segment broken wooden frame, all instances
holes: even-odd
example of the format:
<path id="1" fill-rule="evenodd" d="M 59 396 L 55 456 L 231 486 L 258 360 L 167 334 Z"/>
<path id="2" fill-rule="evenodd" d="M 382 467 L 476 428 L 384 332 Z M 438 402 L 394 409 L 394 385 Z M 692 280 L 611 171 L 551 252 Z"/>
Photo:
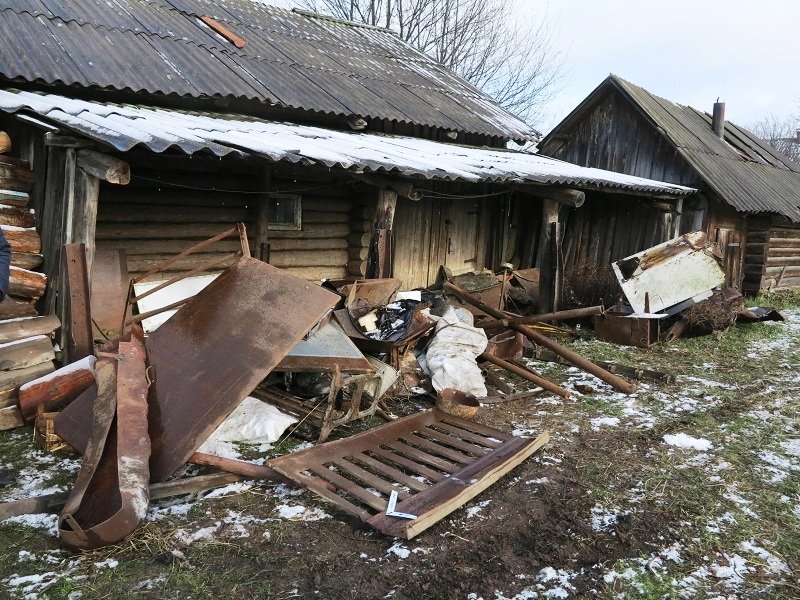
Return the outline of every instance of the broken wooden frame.
<path id="1" fill-rule="evenodd" d="M 123 332 L 126 326 L 170 310 L 176 309 L 188 302 L 189 297 L 163 307 L 125 318 L 129 308 L 143 299 L 171 285 L 187 278 L 197 276 L 219 268 L 226 263 L 239 257 L 250 257 L 250 252 L 245 223 L 237 224 L 213 236 L 186 249 L 180 253 L 162 261 L 143 274 L 131 279 L 129 287 L 128 297 L 123 315 Z M 167 269 L 178 261 L 191 255 L 202 251 L 216 243 L 230 237 L 237 237 L 241 243 L 241 251 L 234 252 L 222 257 L 217 257 L 202 264 L 191 270 L 173 275 L 155 287 L 137 295 L 134 290 L 134 284 L 142 282 L 160 273 L 165 273 Z"/>
<path id="2" fill-rule="evenodd" d="M 492 484 L 543 446 L 550 439 L 547 431 L 534 439 L 517 437 L 489 427 L 448 415 L 436 410 L 430 410 L 399 419 L 357 435 L 271 460 L 268 465 L 283 475 L 328 500 L 345 512 L 358 518 L 385 534 L 411 539 L 458 508 Z M 393 510 L 416 516 L 413 520 L 386 515 L 391 493 L 396 492 L 400 501 Z"/>

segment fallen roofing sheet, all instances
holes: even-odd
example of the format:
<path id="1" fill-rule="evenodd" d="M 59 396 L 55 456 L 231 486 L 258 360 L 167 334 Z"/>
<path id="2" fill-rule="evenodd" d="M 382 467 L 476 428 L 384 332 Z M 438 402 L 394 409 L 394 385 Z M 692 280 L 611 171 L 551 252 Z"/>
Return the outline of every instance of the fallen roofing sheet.
<path id="1" fill-rule="evenodd" d="M 437 410 L 429 410 L 399 419 L 351 437 L 327 443 L 271 460 L 268 464 L 278 472 L 314 492 L 383 533 L 410 539 L 434 524 L 488 487 L 543 446 L 550 438 L 546 431 L 534 439 L 514 436 L 480 424 L 448 415 Z M 391 498 L 394 494 L 400 501 L 394 506 Z"/>
<path id="2" fill-rule="evenodd" d="M 341 168 L 358 172 L 398 172 L 406 176 L 473 182 L 486 181 L 578 186 L 585 188 L 684 196 L 697 191 L 692 188 L 592 168 L 582 167 L 540 155 L 519 151 L 462 146 L 409 137 L 339 131 L 318 127 L 268 121 L 236 115 L 189 112 L 159 108 L 91 102 L 55 95 L 12 90 L 0 90 L 0 109 L 10 113 L 31 112 L 52 122 L 122 151 L 141 145 L 155 152 L 179 149 L 188 154 L 210 152 L 218 156 L 254 154 L 276 161 Z"/>

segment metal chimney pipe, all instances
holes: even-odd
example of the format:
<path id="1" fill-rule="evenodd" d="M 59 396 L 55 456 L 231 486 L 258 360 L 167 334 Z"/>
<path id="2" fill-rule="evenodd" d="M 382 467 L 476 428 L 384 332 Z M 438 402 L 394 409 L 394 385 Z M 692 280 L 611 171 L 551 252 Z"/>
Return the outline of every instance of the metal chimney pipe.
<path id="1" fill-rule="evenodd" d="M 712 125 L 713 131 L 720 139 L 724 139 L 725 121 L 725 103 L 718 100 L 713 104 Z"/>

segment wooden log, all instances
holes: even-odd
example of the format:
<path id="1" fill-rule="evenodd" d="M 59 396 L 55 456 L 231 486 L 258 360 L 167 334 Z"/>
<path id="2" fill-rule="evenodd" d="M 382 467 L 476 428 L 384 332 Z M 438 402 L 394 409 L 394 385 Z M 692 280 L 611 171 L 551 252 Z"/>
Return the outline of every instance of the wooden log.
<path id="1" fill-rule="evenodd" d="M 32 228 L 24 228 L 5 225 L 0 225 L 0 227 L 11 247 L 13 252 L 24 253 L 37 254 L 41 253 L 41 239 L 38 232 Z"/>
<path id="2" fill-rule="evenodd" d="M 352 260 L 347 262 L 347 272 L 354 275 L 363 276 L 366 272 L 367 264 L 367 260 Z"/>
<path id="3" fill-rule="evenodd" d="M 348 247 L 347 241 L 342 238 L 330 238 L 308 239 L 294 238 L 296 239 L 276 239 L 272 235 L 269 244 L 272 252 L 287 251 L 312 250 L 346 250 Z"/>
<path id="4" fill-rule="evenodd" d="M 21 299 L 10 296 L 6 296 L 0 303 L 0 320 L 7 319 L 25 317 L 33 317 L 38 315 L 34 303 L 28 299 Z"/>
<path id="5" fill-rule="evenodd" d="M 353 204 L 348 200 L 337 198 L 312 198 L 304 196 L 302 200 L 302 205 L 304 213 L 304 221 L 305 219 L 305 211 L 319 211 L 336 212 L 349 213 Z"/>
<path id="6" fill-rule="evenodd" d="M 30 422 L 34 420 L 39 406 L 43 407 L 45 412 L 60 411 L 94 382 L 94 370 L 95 356 L 88 356 L 83 359 L 20 386 L 19 391 L 19 405 L 24 419 Z"/>
<path id="7" fill-rule="evenodd" d="M 30 200 L 28 193 L 14 190 L 9 190 L 0 188 L 0 202 L 7 205 L 12 205 L 22 207 L 27 207 Z"/>
<path id="8" fill-rule="evenodd" d="M 0 225 L 9 225 L 24 228 L 30 228 L 35 227 L 35 215 L 33 210 L 15 205 L 7 204 L 0 204 Z"/>
<path id="9" fill-rule="evenodd" d="M 345 267 L 291 267 L 281 269 L 288 273 L 309 281 L 318 282 L 323 279 L 344 279 L 347 275 L 347 271 Z"/>
<path id="10" fill-rule="evenodd" d="M 23 384 L 55 371 L 55 366 L 53 362 L 44 362 L 27 368 L 5 371 L 0 371 L 0 394 L 7 398 L 17 396 L 18 388 Z"/>
<path id="11" fill-rule="evenodd" d="M 115 205 L 112 210 L 106 210 L 101 214 L 102 223 L 214 223 L 219 221 L 221 216 L 233 223 L 249 220 L 250 212 L 244 207 L 225 207 L 223 211 L 220 207 L 193 207 L 154 205 L 144 209 L 138 206 L 124 205 Z M 215 228 L 219 231 L 222 225 Z"/>
<path id="12" fill-rule="evenodd" d="M 40 254 L 27 253 L 13 252 L 12 250 L 11 265 L 22 269 L 33 270 L 40 268 L 44 261 L 43 256 Z"/>
<path id="13" fill-rule="evenodd" d="M 207 253 L 197 253 L 179 259 L 168 265 L 159 271 L 165 273 L 171 273 L 190 270 L 204 263 L 210 262 L 216 259 L 224 259 L 227 254 Z M 139 274 L 147 272 L 160 265 L 164 260 L 173 255 L 149 255 L 145 256 L 133 255 L 127 256 L 127 267 L 130 274 L 134 273 Z M 237 258 L 229 255 L 228 259 L 223 261 L 215 268 L 212 271 L 220 272 L 236 262 Z"/>
<path id="14" fill-rule="evenodd" d="M 346 239 L 349 246 L 352 247 L 368 247 L 370 242 L 371 237 L 370 233 L 364 232 L 354 232 L 349 234 Z"/>
<path id="15" fill-rule="evenodd" d="M 0 431 L 7 430 L 23 426 L 24 422 L 19 408 L 15 406 L 0 409 Z"/>
<path id="16" fill-rule="evenodd" d="M 12 166 L 18 168 L 28 171 L 31 171 L 31 167 L 29 161 L 25 159 L 13 156 L 9 154 L 4 154 L 0 153 L 0 164 L 8 166 Z"/>
<path id="17" fill-rule="evenodd" d="M 325 211 L 309 211 L 304 208 L 302 214 L 302 221 L 304 225 L 315 223 L 350 223 L 350 217 L 348 213 Z"/>
<path id="18" fill-rule="evenodd" d="M 10 268 L 10 273 L 8 293 L 17 297 L 28 298 L 38 300 L 45 293 L 47 284 L 47 278 L 44 274 L 20 268 L 12 265 Z"/>
<path id="19" fill-rule="evenodd" d="M 0 390 L 0 409 L 15 406 L 13 407 L 18 407 L 19 403 L 18 398 L 18 389 L 9 389 L 7 390 Z"/>
<path id="20" fill-rule="evenodd" d="M 369 253 L 369 249 L 364 247 L 350 247 L 348 250 L 348 258 L 352 261 L 359 261 L 357 262 L 365 261 L 368 257 Z"/>
<path id="21" fill-rule="evenodd" d="M 77 154 L 77 162 L 78 166 L 91 175 L 101 180 L 112 184 L 127 185 L 130 181 L 130 168 L 129 164 L 121 160 L 114 158 L 102 153 L 87 149 L 80 149 Z"/>
<path id="22" fill-rule="evenodd" d="M 103 240 L 98 242 L 97 247 L 107 252 L 118 250 L 123 250 L 126 254 L 139 255 L 177 255 L 196 243 L 192 240 L 176 239 L 172 240 L 152 239 L 133 240 L 128 239 L 120 240 Z M 210 249 L 221 254 L 226 254 L 242 250 L 240 239 L 232 239 L 217 240 Z"/>
<path id="23" fill-rule="evenodd" d="M 52 342 L 49 336 L 40 335 L 4 343 L 0 345 L 0 370 L 5 370 L 22 369 L 50 361 L 55 359 Z"/>
<path id="24" fill-rule="evenodd" d="M 33 186 L 33 175 L 31 171 L 13 166 L 0 164 L 0 189 L 26 192 L 30 192 Z"/>
<path id="25" fill-rule="evenodd" d="M 179 225 L 156 223 L 146 225 L 126 223 L 107 223 L 101 220 L 98 224 L 96 233 L 97 239 L 110 240 L 130 239 L 134 240 L 153 239 L 167 239 L 188 240 L 190 245 L 192 240 L 204 240 L 218 233 L 226 224 L 221 222 L 202 224 L 179 224 Z M 308 239 L 315 238 L 344 238 L 351 232 L 347 223 L 336 224 L 309 224 L 304 226 L 302 230 L 270 230 L 270 240 L 279 239 L 302 238 Z"/>
<path id="26" fill-rule="evenodd" d="M 272 251 L 270 255 L 270 264 L 280 268 L 286 267 L 329 266 L 334 267 L 347 264 L 348 258 L 347 250 L 341 249 L 339 250 L 299 251 Z"/>
<path id="27" fill-rule="evenodd" d="M 58 318 L 52 314 L 48 316 L 43 316 L 29 317 L 0 321 L 0 343 L 4 343 L 20 339 L 41 335 L 50 335 L 61 326 Z"/>

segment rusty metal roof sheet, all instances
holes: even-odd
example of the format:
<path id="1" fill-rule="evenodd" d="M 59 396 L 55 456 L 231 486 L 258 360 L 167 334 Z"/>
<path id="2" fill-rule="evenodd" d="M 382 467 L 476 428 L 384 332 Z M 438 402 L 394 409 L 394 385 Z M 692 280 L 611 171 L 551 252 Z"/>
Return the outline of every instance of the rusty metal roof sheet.
<path id="1" fill-rule="evenodd" d="M 611 88 L 617 89 L 635 105 L 671 143 L 708 186 L 723 200 L 739 211 L 752 213 L 767 212 L 780 214 L 795 222 L 800 222 L 800 165 L 782 154 L 749 131 L 729 121 L 725 123 L 724 141 L 714 133 L 710 115 L 691 107 L 678 104 L 657 96 L 615 75 L 611 75 L 572 113 L 547 136 L 564 131 L 567 123 L 572 123 Z"/>
<path id="2" fill-rule="evenodd" d="M 482 93 L 387 30 L 339 21 L 321 16 L 275 8 L 245 0 L 0 0 L 0 76 L 13 80 L 192 97 L 231 97 L 322 113 L 397 121 L 519 140 L 537 139 L 537 132 Z M 248 42 L 242 49 L 235 46 L 199 19 L 202 15 L 214 19 Z"/>
<path id="3" fill-rule="evenodd" d="M 177 149 L 187 154 L 206 152 L 221 156 L 232 154 L 253 154 L 273 160 L 343 169 L 359 172 L 391 172 L 418 178 L 475 182 L 486 181 L 576 186 L 586 189 L 601 189 L 675 196 L 683 196 L 695 192 L 692 188 L 581 166 L 526 152 L 462 146 L 410 137 L 340 131 L 318 127 L 276 122 L 239 115 L 191 112 L 163 108 L 92 102 L 55 95 L 12 90 L 0 90 L 0 110 L 10 113 L 29 113 L 121 151 L 143 146 L 157 153 Z"/>

